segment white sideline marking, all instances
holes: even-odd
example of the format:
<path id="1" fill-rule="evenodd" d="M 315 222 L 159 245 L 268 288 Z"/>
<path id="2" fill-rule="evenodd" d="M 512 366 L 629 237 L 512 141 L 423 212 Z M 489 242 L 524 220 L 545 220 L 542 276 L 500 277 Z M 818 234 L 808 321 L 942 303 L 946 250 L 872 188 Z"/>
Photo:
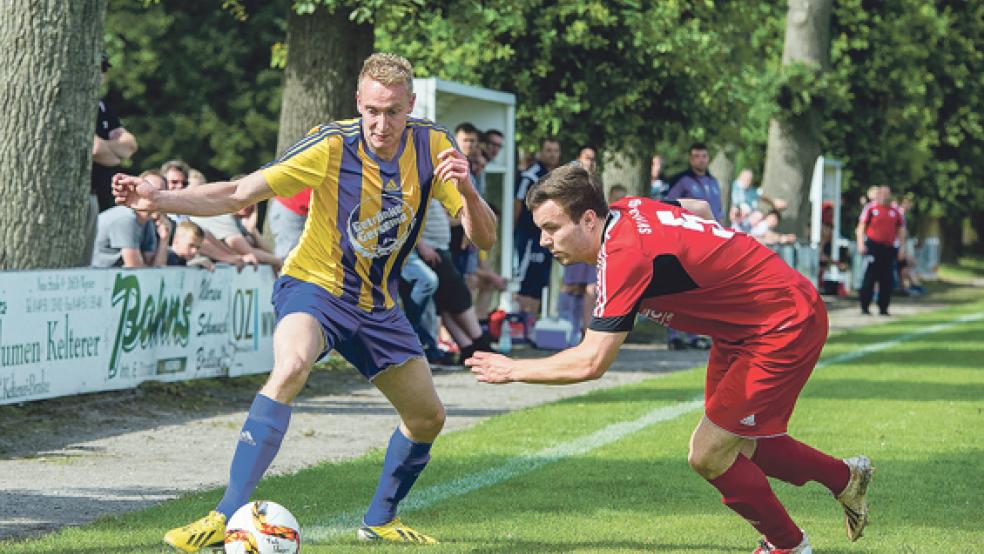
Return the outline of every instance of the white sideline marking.
<path id="1" fill-rule="evenodd" d="M 984 318 L 984 312 L 977 312 L 979 313 L 968 314 L 951 321 L 934 325 L 885 341 L 865 346 L 853 351 L 836 356 L 826 360 L 821 360 L 816 367 L 820 368 L 828 365 L 852 361 L 871 353 L 883 350 L 917 337 L 938 332 L 960 324 L 979 320 Z"/>
<path id="2" fill-rule="evenodd" d="M 400 504 L 401 514 L 430 507 L 448 499 L 503 482 L 514 477 L 534 471 L 550 463 L 586 453 L 617 441 L 626 436 L 651 426 L 702 408 L 704 398 L 700 398 L 655 409 L 634 420 L 611 424 L 595 432 L 535 453 L 513 457 L 500 466 L 418 490 Z M 885 341 L 869 345 L 819 362 L 817 368 L 855 360 L 868 354 L 886 349 L 913 338 L 938 332 L 954 326 L 984 318 L 984 312 L 962 316 L 949 322 L 938 324 Z M 304 535 L 307 541 L 322 542 L 344 533 L 350 533 L 361 524 L 362 511 L 341 513 L 330 518 L 321 525 L 308 527 Z"/>

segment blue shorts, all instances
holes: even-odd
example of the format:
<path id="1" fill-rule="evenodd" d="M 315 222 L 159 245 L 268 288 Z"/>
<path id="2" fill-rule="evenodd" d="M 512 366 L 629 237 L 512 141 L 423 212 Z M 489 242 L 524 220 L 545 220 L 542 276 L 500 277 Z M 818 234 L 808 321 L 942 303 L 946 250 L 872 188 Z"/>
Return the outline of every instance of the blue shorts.
<path id="1" fill-rule="evenodd" d="M 299 312 L 311 315 L 321 324 L 325 341 L 325 350 L 319 355 L 319 360 L 335 349 L 364 376 L 370 381 L 390 366 L 401 364 L 414 357 L 425 357 L 418 338 L 402 311 L 397 307 L 370 313 L 331 294 L 320 286 L 288 276 L 281 276 L 274 285 L 272 299 L 278 323 L 286 315 Z"/>
<path id="2" fill-rule="evenodd" d="M 574 263 L 564 267 L 563 282 L 566 285 L 573 285 L 580 284 L 587 285 L 596 284 L 597 278 L 596 265 L 585 263 Z"/>
<path id="3" fill-rule="evenodd" d="M 549 285 L 550 274 L 553 263 L 553 258 L 551 252 L 539 245 L 539 237 L 517 236 L 515 246 L 519 261 L 515 271 L 514 278 L 520 282 L 519 294 L 525 296 L 537 299 L 541 298 L 542 290 Z"/>

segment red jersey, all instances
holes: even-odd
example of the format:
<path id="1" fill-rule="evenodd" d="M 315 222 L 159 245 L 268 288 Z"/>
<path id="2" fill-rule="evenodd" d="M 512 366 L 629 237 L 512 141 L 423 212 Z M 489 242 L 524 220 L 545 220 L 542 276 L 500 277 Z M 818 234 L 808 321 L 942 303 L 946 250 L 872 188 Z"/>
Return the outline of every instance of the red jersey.
<path id="1" fill-rule="evenodd" d="M 904 225 L 904 214 L 898 207 L 881 205 L 875 202 L 869 202 L 863 209 L 859 218 L 860 222 L 866 225 L 865 232 L 866 238 L 877 243 L 892 246 L 898 238 L 898 229 Z"/>
<path id="2" fill-rule="evenodd" d="M 637 197 L 627 197 L 611 205 L 598 260 L 597 300 L 590 329 L 598 331 L 618 332 L 631 330 L 637 313 L 666 326 L 731 342 L 789 329 L 810 319 L 820 299 L 814 286 L 773 252 L 748 235 L 721 227 L 717 222 L 703 219 L 675 205 Z"/>
<path id="3" fill-rule="evenodd" d="M 308 215 L 309 208 L 312 192 L 312 188 L 307 188 L 291 197 L 276 197 L 276 200 L 289 209 L 299 215 L 306 216 Z"/>

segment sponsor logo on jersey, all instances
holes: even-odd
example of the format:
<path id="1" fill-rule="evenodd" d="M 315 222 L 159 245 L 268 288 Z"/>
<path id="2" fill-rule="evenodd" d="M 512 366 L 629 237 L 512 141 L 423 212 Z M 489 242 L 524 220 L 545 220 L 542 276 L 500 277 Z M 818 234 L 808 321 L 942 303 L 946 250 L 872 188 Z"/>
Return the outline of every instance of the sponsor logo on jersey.
<path id="1" fill-rule="evenodd" d="M 643 308 L 639 313 L 644 317 L 653 321 L 662 326 L 668 326 L 676 313 L 673 312 L 657 311 L 649 308 Z"/>
<path id="2" fill-rule="evenodd" d="M 357 219 L 361 210 L 361 206 L 356 206 L 349 217 L 348 226 L 349 238 L 354 249 L 360 256 L 368 258 L 376 258 L 385 257 L 402 247 L 408 239 L 415 220 L 415 211 L 412 206 L 400 198 L 396 198 L 396 204 L 364 219 Z M 399 233 L 394 237 L 380 238 L 386 233 L 392 229 L 408 222 L 403 233 Z M 384 198 L 394 199 L 395 195 L 384 195 Z"/>

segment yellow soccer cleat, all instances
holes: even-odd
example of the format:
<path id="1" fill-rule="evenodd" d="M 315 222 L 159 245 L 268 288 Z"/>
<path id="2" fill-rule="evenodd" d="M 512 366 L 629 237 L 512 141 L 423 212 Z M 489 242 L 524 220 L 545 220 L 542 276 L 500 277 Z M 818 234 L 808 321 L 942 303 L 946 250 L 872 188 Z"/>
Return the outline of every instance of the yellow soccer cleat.
<path id="1" fill-rule="evenodd" d="M 198 552 L 201 548 L 223 545 L 226 525 L 226 518 L 221 512 L 211 511 L 208 515 L 185 526 L 176 528 L 167 532 L 163 541 L 177 550 L 190 553 Z"/>
<path id="2" fill-rule="evenodd" d="M 402 523 L 398 517 L 385 524 L 380 526 L 374 526 L 364 525 L 358 529 L 357 535 L 360 540 L 366 542 L 387 542 L 421 544 L 438 544 L 437 540 L 427 535 L 421 533 Z"/>

